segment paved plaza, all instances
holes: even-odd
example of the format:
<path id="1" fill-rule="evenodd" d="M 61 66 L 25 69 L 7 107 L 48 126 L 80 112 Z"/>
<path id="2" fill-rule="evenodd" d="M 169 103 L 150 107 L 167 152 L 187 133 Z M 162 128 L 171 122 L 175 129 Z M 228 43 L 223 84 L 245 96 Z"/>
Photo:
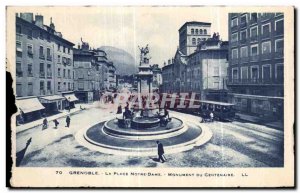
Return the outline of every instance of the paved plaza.
<path id="1" fill-rule="evenodd" d="M 78 131 L 83 128 L 116 117 L 116 107 L 104 108 L 96 102 L 94 105 L 71 116 L 71 121 L 70 128 L 65 127 L 65 118 L 57 119 L 60 123 L 57 129 L 54 128 L 54 123 L 50 121 L 49 128 L 44 130 L 39 126 L 23 131 L 17 133 L 16 148 L 18 153 L 24 149 L 29 138 L 33 139 L 26 151 L 20 166 L 27 167 L 125 167 L 279 167 L 283 166 L 283 131 L 265 126 L 247 122 L 238 122 L 240 121 L 226 122 L 203 123 L 212 130 L 213 136 L 209 142 L 204 145 L 185 152 L 170 154 L 166 153 L 167 162 L 163 163 L 156 162 L 156 157 L 150 156 L 146 157 L 110 155 L 91 150 L 81 145 L 76 141 L 75 136 Z M 171 111 L 170 116 L 178 116 L 201 121 L 200 117 Z"/>

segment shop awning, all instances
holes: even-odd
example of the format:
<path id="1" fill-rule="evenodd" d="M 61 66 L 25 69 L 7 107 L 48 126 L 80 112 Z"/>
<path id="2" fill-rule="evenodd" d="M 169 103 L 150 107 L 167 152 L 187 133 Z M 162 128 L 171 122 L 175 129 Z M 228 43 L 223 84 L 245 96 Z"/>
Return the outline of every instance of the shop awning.
<path id="1" fill-rule="evenodd" d="M 16 101 L 18 108 L 22 110 L 25 114 L 26 113 L 32 112 L 40 110 L 45 109 L 45 108 L 40 102 L 37 98 L 28 98 L 26 99 L 17 99 Z"/>
<path id="2" fill-rule="evenodd" d="M 63 96 L 70 102 L 78 101 L 78 98 L 73 94 L 67 94 Z"/>
<path id="3" fill-rule="evenodd" d="M 40 97 L 40 101 L 43 103 L 46 103 L 59 101 L 66 98 L 63 97 L 58 95 L 51 95 L 49 96 Z"/>

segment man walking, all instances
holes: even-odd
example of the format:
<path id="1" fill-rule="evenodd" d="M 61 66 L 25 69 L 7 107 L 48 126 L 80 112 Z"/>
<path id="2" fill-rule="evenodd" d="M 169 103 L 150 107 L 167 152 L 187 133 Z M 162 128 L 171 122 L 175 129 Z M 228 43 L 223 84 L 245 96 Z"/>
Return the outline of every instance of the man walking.
<path id="1" fill-rule="evenodd" d="M 69 114 L 66 118 L 66 123 L 67 125 L 65 126 L 69 128 L 70 122 L 70 119 L 71 121 Z"/>
<path id="2" fill-rule="evenodd" d="M 158 154 L 158 161 L 160 161 L 161 160 L 163 164 L 165 162 L 164 157 L 164 151 L 163 144 L 158 141 L 157 140 Z"/>

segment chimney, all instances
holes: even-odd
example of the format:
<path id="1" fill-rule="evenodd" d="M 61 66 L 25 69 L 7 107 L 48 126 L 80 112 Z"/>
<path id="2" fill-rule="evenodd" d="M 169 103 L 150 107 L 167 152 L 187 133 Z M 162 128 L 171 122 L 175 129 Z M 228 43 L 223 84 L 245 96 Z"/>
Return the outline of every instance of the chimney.
<path id="1" fill-rule="evenodd" d="M 172 63 L 174 63 L 174 58 L 172 58 Z"/>
<path id="2" fill-rule="evenodd" d="M 80 49 L 80 44 L 78 44 L 78 49 Z"/>
<path id="3" fill-rule="evenodd" d="M 50 28 L 54 30 L 55 30 L 55 26 L 53 22 L 52 21 L 52 17 L 50 17 Z"/>
<path id="4" fill-rule="evenodd" d="M 20 13 L 20 17 L 25 20 L 31 23 L 33 23 L 33 13 Z"/>
<path id="5" fill-rule="evenodd" d="M 41 15 L 36 15 L 35 18 L 35 24 L 40 27 L 42 28 L 43 26 L 43 16 Z"/>
<path id="6" fill-rule="evenodd" d="M 169 58 L 168 63 L 169 66 L 171 64 L 171 60 Z"/>
<path id="7" fill-rule="evenodd" d="M 166 66 L 166 63 L 165 60 L 163 65 Z"/>

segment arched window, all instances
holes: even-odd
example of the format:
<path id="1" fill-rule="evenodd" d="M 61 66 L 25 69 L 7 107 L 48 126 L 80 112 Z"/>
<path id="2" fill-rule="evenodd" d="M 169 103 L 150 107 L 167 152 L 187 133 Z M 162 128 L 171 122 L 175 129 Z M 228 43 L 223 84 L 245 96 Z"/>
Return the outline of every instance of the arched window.
<path id="1" fill-rule="evenodd" d="M 192 38 L 192 45 L 196 45 L 196 38 Z"/>
<path id="2" fill-rule="evenodd" d="M 207 33 L 207 30 L 205 28 L 204 30 L 204 35 L 208 34 Z"/>
<path id="3" fill-rule="evenodd" d="M 199 37 L 197 40 L 197 44 L 199 44 L 201 40 Z"/>
<path id="4" fill-rule="evenodd" d="M 195 32 L 198 36 L 198 29 L 196 29 Z"/>
<path id="5" fill-rule="evenodd" d="M 200 30 L 200 34 L 203 34 L 203 32 L 201 28 Z"/>
<path id="6" fill-rule="evenodd" d="M 191 34 L 194 34 L 194 29 L 191 29 Z"/>

